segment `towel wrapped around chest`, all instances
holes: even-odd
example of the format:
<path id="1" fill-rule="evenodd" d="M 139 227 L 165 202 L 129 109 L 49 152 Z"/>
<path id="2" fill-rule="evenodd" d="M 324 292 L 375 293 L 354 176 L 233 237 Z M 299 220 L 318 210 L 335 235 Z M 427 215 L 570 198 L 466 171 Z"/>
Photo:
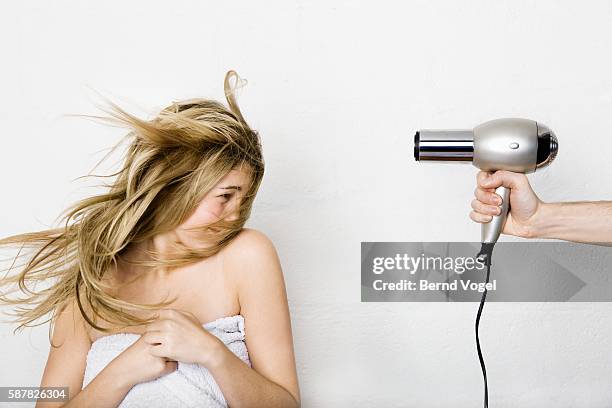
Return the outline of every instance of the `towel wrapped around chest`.
<path id="1" fill-rule="evenodd" d="M 118 408 L 182 408 L 227 407 L 226 401 L 214 378 L 206 368 L 198 364 L 184 363 L 179 362 L 176 371 L 151 381 L 137 384 L 128 392 Z M 93 342 L 88 354 L 83 384 L 83 389 L 116 357 L 140 338 L 140 334 L 130 333 L 118 333 L 101 337 Z M 236 355 L 250 367 L 251 366 L 245 341 L 244 318 L 240 314 L 221 318 L 203 325 L 204 328 L 217 337 Z"/>

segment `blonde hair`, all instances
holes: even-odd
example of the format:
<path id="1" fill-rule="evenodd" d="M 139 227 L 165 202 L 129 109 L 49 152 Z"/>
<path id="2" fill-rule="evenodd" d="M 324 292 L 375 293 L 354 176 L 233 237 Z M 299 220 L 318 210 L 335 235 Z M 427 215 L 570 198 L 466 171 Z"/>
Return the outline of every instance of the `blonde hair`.
<path id="1" fill-rule="evenodd" d="M 237 220 L 221 219 L 196 229 L 196 234 L 214 245 L 196 249 L 177 243 L 171 257 L 147 250 L 151 260 L 125 262 L 152 268 L 172 268 L 189 264 L 216 254 L 238 234 L 249 217 L 254 199 L 264 174 L 264 163 L 259 135 L 249 127 L 242 115 L 235 98 L 236 83 L 241 80 L 234 70 L 225 75 L 224 88 L 229 108 L 216 101 L 207 99 L 193 99 L 176 102 L 165 108 L 152 120 L 138 119 L 111 102 L 107 117 L 80 115 L 109 121 L 129 129 L 129 133 L 111 149 L 111 153 L 126 139 L 131 141 L 120 170 L 110 175 L 93 177 L 116 177 L 109 187 L 108 192 L 78 201 L 60 214 L 61 227 L 35 232 L 25 233 L 0 239 L 0 246 L 20 246 L 19 250 L 5 276 L 0 279 L 0 288 L 17 285 L 13 290 L 0 293 L 0 302 L 18 306 L 12 314 L 19 325 L 15 330 L 50 322 L 49 338 L 55 320 L 70 301 L 75 301 L 85 321 L 92 327 L 105 332 L 110 331 L 96 323 L 98 318 L 118 325 L 137 325 L 151 322 L 135 316 L 129 310 L 154 310 L 167 305 L 170 301 L 153 304 L 130 303 L 113 297 L 109 285 L 102 280 L 111 266 L 117 266 L 117 259 L 129 244 L 146 241 L 158 234 L 173 230 L 191 215 L 205 195 L 232 169 L 246 165 L 250 172 L 250 183 L 240 203 Z M 24 267 L 17 275 L 9 276 L 15 262 L 28 254 L 20 254 L 23 248 L 33 249 L 34 255 L 17 267 Z M 51 286 L 36 291 L 30 285 L 52 280 Z M 6 295 L 21 291 L 26 298 L 15 299 Z M 32 323 L 50 314 L 49 318 L 37 324 Z"/>

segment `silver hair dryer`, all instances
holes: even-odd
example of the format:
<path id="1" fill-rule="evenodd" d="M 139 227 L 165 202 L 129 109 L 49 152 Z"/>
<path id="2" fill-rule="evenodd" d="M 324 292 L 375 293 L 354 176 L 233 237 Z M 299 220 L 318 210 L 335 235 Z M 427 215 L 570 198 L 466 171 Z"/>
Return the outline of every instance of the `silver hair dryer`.
<path id="1" fill-rule="evenodd" d="M 558 143 L 556 136 L 547 126 L 532 120 L 516 118 L 504 118 L 486 122 L 470 130 L 418 130 L 414 138 L 414 156 L 416 161 L 442 161 L 469 162 L 484 171 L 505 170 L 522 173 L 530 173 L 550 164 L 557 155 Z M 501 213 L 489 222 L 482 224 L 481 242 L 492 246 L 498 240 L 506 220 L 509 209 L 509 190 L 501 185 L 495 192 L 502 198 Z"/>
<path id="2" fill-rule="evenodd" d="M 505 118 L 486 122 L 470 130 L 421 130 L 416 132 L 414 139 L 414 156 L 417 161 L 469 162 L 484 171 L 505 170 L 522 173 L 530 173 L 550 164 L 556 157 L 558 150 L 558 140 L 549 128 L 532 120 L 513 118 Z M 486 285 L 489 281 L 493 248 L 503 229 L 509 209 L 509 190 L 501 185 L 495 191 L 502 199 L 500 215 L 494 216 L 490 222 L 481 224 L 481 247 L 478 257 L 483 257 L 487 266 L 485 285 L 476 318 L 475 326 L 477 351 L 483 375 L 484 385 L 484 407 L 488 408 L 488 386 L 486 368 L 480 345 L 479 334 L 479 324 L 487 293 Z"/>

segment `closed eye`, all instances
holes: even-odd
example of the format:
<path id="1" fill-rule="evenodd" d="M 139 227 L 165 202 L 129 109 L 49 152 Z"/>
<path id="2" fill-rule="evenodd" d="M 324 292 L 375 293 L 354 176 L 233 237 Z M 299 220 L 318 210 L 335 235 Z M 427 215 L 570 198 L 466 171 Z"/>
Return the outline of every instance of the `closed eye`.
<path id="1" fill-rule="evenodd" d="M 222 197 L 224 198 L 226 202 L 231 198 L 233 194 L 231 193 L 224 193 L 226 194 L 222 194 L 217 197 Z"/>

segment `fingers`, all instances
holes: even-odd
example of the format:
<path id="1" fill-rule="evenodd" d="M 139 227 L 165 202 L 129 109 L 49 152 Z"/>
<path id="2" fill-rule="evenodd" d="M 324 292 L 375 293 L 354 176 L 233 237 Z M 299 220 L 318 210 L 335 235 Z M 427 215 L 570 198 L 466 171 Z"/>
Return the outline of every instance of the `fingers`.
<path id="1" fill-rule="evenodd" d="M 474 192 L 475 199 L 470 203 L 473 210 L 470 214 L 470 218 L 475 222 L 484 223 L 491 221 L 492 217 L 500 214 L 501 210 L 499 206 L 502 204 L 502 199 L 499 195 L 495 193 L 495 189 L 501 186 L 512 189 L 516 192 L 521 191 L 526 191 L 524 187 L 530 187 L 526 175 L 503 170 L 492 173 L 484 171 L 479 171 L 476 176 L 477 182 L 477 187 Z"/>
<path id="2" fill-rule="evenodd" d="M 521 173 L 517 173 L 504 170 L 499 170 L 488 176 L 487 175 L 491 173 L 481 172 L 477 175 L 478 186 L 485 190 L 490 189 L 494 189 L 502 186 L 513 189 L 524 187 L 528 182 L 526 176 Z M 480 176 L 480 173 L 485 173 L 485 175 Z"/>
<path id="3" fill-rule="evenodd" d="M 489 215 L 483 214 L 473 211 L 471 211 L 469 215 L 472 220 L 479 223 L 486 223 L 491 221 L 493 216 Z"/>
<path id="4" fill-rule="evenodd" d="M 483 190 L 477 187 L 474 192 L 476 199 L 484 204 L 489 205 L 497 206 L 502 204 L 502 199 L 499 195 L 494 192 L 488 191 Z"/>
<path id="5" fill-rule="evenodd" d="M 489 215 L 498 215 L 498 211 L 495 207 L 502 204 L 502 199 L 499 195 L 495 193 L 495 189 L 501 186 L 512 188 L 516 188 L 523 183 L 524 176 L 516 173 L 501 170 L 492 174 L 484 171 L 477 172 L 477 187 L 474 191 L 474 195 L 479 203 L 472 201 L 472 208 L 477 212 Z"/>
<path id="6" fill-rule="evenodd" d="M 502 209 L 498 206 L 494 205 L 488 205 L 476 199 L 474 199 L 471 203 L 471 205 L 472 209 L 476 211 L 474 212 L 480 213 L 484 215 L 488 215 L 495 216 L 500 214 Z"/>
<path id="7" fill-rule="evenodd" d="M 143 341 L 147 343 L 152 345 L 161 344 L 165 342 L 165 335 L 160 331 L 146 331 L 142 336 Z"/>
<path id="8" fill-rule="evenodd" d="M 163 358 L 167 360 L 170 353 L 170 346 L 168 342 L 168 338 L 165 333 L 158 331 L 147 331 L 142 336 L 143 341 L 150 345 L 148 348 L 149 353 L 153 356 Z M 168 361 L 174 361 L 173 359 Z"/>
<path id="9" fill-rule="evenodd" d="M 159 319 L 150 323 L 145 326 L 145 329 L 147 332 L 152 331 L 168 331 L 172 329 L 174 322 L 173 320 L 167 319 Z"/>
<path id="10" fill-rule="evenodd" d="M 487 181 L 491 176 L 493 174 L 488 172 L 480 170 L 476 175 L 477 187 L 486 191 L 494 191 L 494 188 L 489 187 L 485 187 L 486 183 L 486 179 Z"/>
<path id="11" fill-rule="evenodd" d="M 479 171 L 477 174 L 477 187 L 474 192 L 475 198 L 471 203 L 472 210 L 470 213 L 470 217 L 473 221 L 481 223 L 486 223 L 491 221 L 492 217 L 500 214 L 501 210 L 499 206 L 502 202 L 502 198 L 497 194 L 495 192 L 495 188 L 499 187 L 503 182 L 499 175 L 496 177 L 497 172 L 493 174 L 483 171 Z"/>
<path id="12" fill-rule="evenodd" d="M 154 345 L 149 348 L 149 353 L 154 356 L 162 358 L 167 358 L 172 354 L 170 349 L 169 348 L 166 344 L 160 344 L 158 345 Z"/>

